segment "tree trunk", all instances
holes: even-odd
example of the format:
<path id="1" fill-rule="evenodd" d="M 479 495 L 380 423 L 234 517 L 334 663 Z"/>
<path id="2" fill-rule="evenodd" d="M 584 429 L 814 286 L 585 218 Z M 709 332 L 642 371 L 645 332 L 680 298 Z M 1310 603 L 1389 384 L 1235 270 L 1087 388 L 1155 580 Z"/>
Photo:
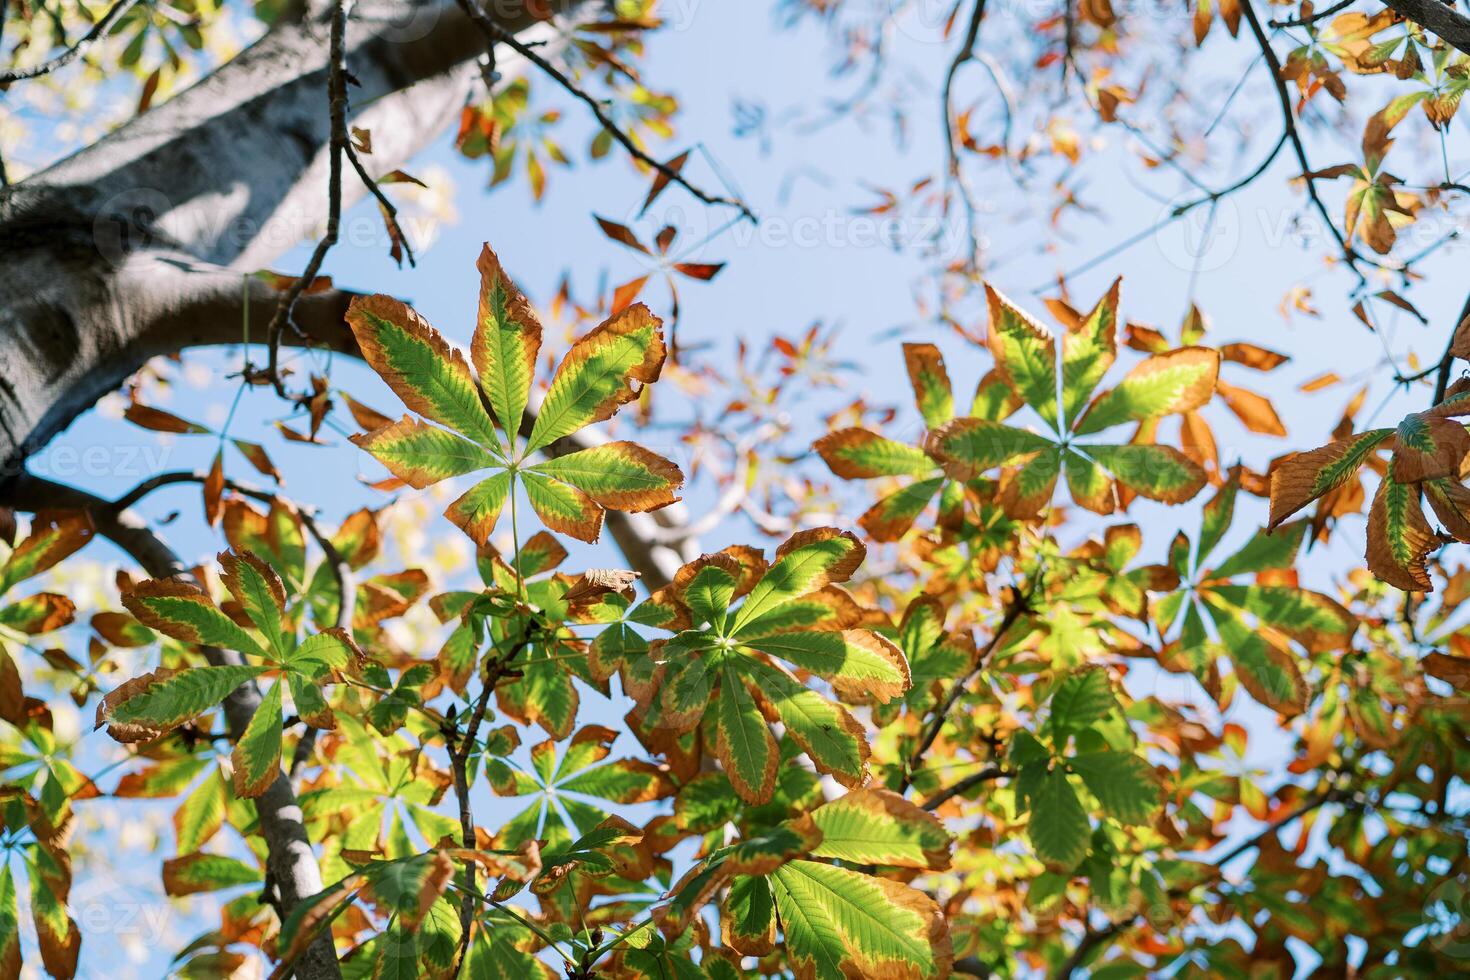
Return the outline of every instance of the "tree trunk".
<path id="1" fill-rule="evenodd" d="M 241 280 L 320 228 L 325 219 L 329 127 L 326 23 L 317 17 L 280 26 L 194 87 L 0 196 L 0 363 L 0 500 L 26 510 L 72 506 L 92 512 L 101 532 L 122 546 L 153 576 L 179 574 L 183 566 L 162 541 L 132 515 L 117 513 L 98 497 L 28 476 L 24 461 L 152 357 L 200 345 L 239 342 L 243 288 L 251 289 L 252 337 L 261 338 L 279 296 L 263 282 Z M 351 123 L 373 130 L 372 164 L 386 171 L 404 163 L 446 127 L 470 91 L 481 37 L 452 0 L 433 4 L 392 3 L 398 21 L 354 19 L 346 36 L 352 101 L 365 107 Z M 324 884 L 289 780 L 283 773 L 255 803 L 282 915 Z M 349 295 L 332 292 L 303 298 L 296 319 L 312 338 L 337 350 L 356 351 L 342 318 Z M 304 980 L 341 977 L 329 935 L 324 935 L 295 968 Z M 231 733 L 242 733 L 260 702 L 259 688 L 249 683 L 224 703 Z M 495 15 L 518 34 L 554 36 L 552 25 L 536 23 L 519 3 L 506 15 L 503 3 Z M 344 178 L 344 204 L 363 193 L 358 180 Z M 229 662 L 229 651 L 206 650 L 212 663 Z M 578 0 L 550 4 L 561 13 L 580 5 Z M 503 72 L 517 71 L 513 58 L 502 57 Z"/>

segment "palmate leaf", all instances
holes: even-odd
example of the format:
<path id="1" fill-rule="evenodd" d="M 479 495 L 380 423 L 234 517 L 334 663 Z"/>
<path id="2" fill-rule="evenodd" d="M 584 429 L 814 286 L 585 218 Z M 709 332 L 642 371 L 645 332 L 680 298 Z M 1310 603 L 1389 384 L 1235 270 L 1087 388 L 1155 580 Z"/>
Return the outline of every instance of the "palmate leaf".
<path id="1" fill-rule="evenodd" d="M 500 445 L 492 420 L 483 407 L 478 387 L 462 354 L 446 342 L 423 318 L 403 303 L 381 294 L 353 299 L 346 316 L 365 359 L 409 409 L 455 431 L 486 449 Z"/>
<path id="2" fill-rule="evenodd" d="M 831 432 L 816 441 L 812 446 L 835 475 L 843 479 L 867 479 L 887 476 L 922 475 L 934 472 L 936 463 L 921 448 L 894 441 L 864 428 L 850 427 Z"/>
<path id="3" fill-rule="evenodd" d="M 137 584 L 122 595 L 122 603 L 139 622 L 169 637 L 184 642 L 225 648 L 264 660 L 270 659 L 265 651 L 247 632 L 216 607 L 208 595 L 194 585 L 177 578 L 148 580 Z"/>
<path id="4" fill-rule="evenodd" d="M 861 725 L 841 706 L 803 685 L 779 660 L 822 678 L 845 700 L 883 703 L 903 695 L 911 685 L 907 662 L 899 648 L 873 631 L 850 629 L 862 612 L 835 584 L 851 576 L 865 555 L 862 545 L 851 534 L 826 527 L 799 532 L 778 548 L 775 561 L 767 568 L 757 555 L 735 548 L 694 561 L 677 572 L 672 590 L 689 614 L 690 627 L 656 644 L 651 656 L 661 674 L 655 679 L 624 675 L 629 691 L 656 714 L 658 724 L 678 732 L 691 731 L 704 721 L 709 745 L 741 797 L 751 803 L 767 803 L 776 786 L 778 749 L 766 719 L 779 719 L 789 736 L 822 772 L 851 787 L 862 783 L 869 748 Z"/>
<path id="5" fill-rule="evenodd" d="M 954 417 L 954 406 L 952 389 L 941 353 L 935 345 L 924 343 L 905 343 L 903 347 L 905 363 L 917 406 L 926 426 L 933 429 Z"/>
<path id="6" fill-rule="evenodd" d="M 394 475 L 415 489 L 422 489 L 449 478 L 477 471 L 494 465 L 497 461 L 487 450 L 444 429 L 428 425 L 417 419 L 406 416 L 400 421 L 368 433 L 352 435 L 352 441 L 379 461 Z"/>
<path id="7" fill-rule="evenodd" d="M 176 673 L 159 671 L 128 681 L 105 697 L 98 705 L 97 725 L 108 724 L 110 734 L 116 739 L 127 742 L 151 740 L 169 732 L 215 706 L 242 684 L 257 677 L 268 669 L 263 666 L 230 665 L 187 669 Z"/>
<path id="8" fill-rule="evenodd" d="M 1114 446 L 1085 445 L 1077 447 L 1113 475 L 1118 482 L 1141 496 L 1168 504 L 1177 504 L 1191 499 L 1206 483 L 1206 474 L 1198 464 L 1173 447 L 1149 444 L 1130 444 Z"/>
<path id="9" fill-rule="evenodd" d="M 580 489 L 602 507 L 629 512 L 644 512 L 666 506 L 676 501 L 675 491 L 683 484 L 683 475 L 679 468 L 666 459 L 632 442 L 615 441 L 557 458 L 533 467 L 533 472 L 549 476 Z"/>
<path id="10" fill-rule="evenodd" d="M 1152 769 L 1144 759 L 1126 752 L 1103 751 L 1077 755 L 1066 760 L 1069 767 L 1078 774 L 1109 816 L 1124 824 L 1143 825 L 1149 824 L 1162 805 L 1159 785 Z"/>
<path id="11" fill-rule="evenodd" d="M 478 261 L 481 280 L 479 315 L 470 350 L 475 372 L 462 355 L 410 308 L 383 295 L 355 299 L 347 316 L 367 360 L 411 409 L 437 425 L 409 417 L 352 438 L 399 479 L 419 490 L 449 478 L 487 470 L 493 471 L 450 504 L 445 516 L 482 547 L 491 536 L 519 475 L 533 508 L 546 526 L 589 542 L 599 537 L 605 508 L 644 512 L 673 503 L 684 478 L 676 465 L 631 442 L 612 442 L 534 465 L 525 458 L 585 426 L 606 419 L 659 375 L 665 356 L 661 321 L 641 305 L 621 311 L 575 342 L 558 367 L 524 450 L 517 450 L 518 434 L 528 401 L 543 330 L 532 308 L 508 277 L 495 254 L 486 245 Z"/>
<path id="12" fill-rule="evenodd" d="M 1257 631 L 1250 629 L 1232 610 L 1207 601 L 1206 605 L 1239 680 L 1256 701 L 1288 717 L 1300 714 L 1306 709 L 1310 693 L 1297 665 L 1297 659 L 1289 649 L 1270 640 Z"/>
<path id="13" fill-rule="evenodd" d="M 1282 462 L 1272 473 L 1268 530 L 1273 529 L 1310 502 L 1347 483 L 1383 442 L 1394 435 L 1394 429 L 1368 430 L 1311 451 L 1297 454 Z"/>
<path id="14" fill-rule="evenodd" d="M 8 862 L 0 871 L 0 974 L 9 977 L 19 977 L 22 964 L 18 904 L 14 879 Z"/>
<path id="15" fill-rule="evenodd" d="M 973 479 L 984 471 L 1008 464 L 1028 455 L 1053 448 L 1056 444 L 1043 437 L 1002 423 L 967 417 L 952 421 L 930 433 L 925 446 L 927 452 L 942 463 L 952 477 L 962 480 Z"/>
<path id="16" fill-rule="evenodd" d="M 1086 854 L 1091 828 L 1086 814 L 1064 770 L 1054 768 L 1041 776 L 1030 798 L 1029 836 L 1038 857 L 1049 865 L 1067 869 L 1075 868 Z"/>
<path id="17" fill-rule="evenodd" d="M 1121 279 L 1116 279 L 1088 315 L 1065 333 L 1062 339 L 1062 396 L 1063 424 L 1070 425 L 1115 361 L 1117 354 L 1117 311 Z"/>
<path id="18" fill-rule="evenodd" d="M 853 791 L 820 807 L 812 813 L 812 819 L 822 833 L 822 842 L 810 852 L 812 856 L 838 859 L 856 864 L 881 865 L 942 871 L 949 867 L 953 838 L 936 816 L 895 793 L 880 789 L 862 789 Z"/>

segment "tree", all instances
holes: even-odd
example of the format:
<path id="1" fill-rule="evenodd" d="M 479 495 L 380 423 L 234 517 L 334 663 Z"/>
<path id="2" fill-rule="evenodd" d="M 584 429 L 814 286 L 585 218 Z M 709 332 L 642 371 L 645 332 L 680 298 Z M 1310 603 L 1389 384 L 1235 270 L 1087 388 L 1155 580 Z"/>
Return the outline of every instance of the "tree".
<path id="1" fill-rule="evenodd" d="M 34 957 L 52 977 L 77 976 L 90 932 L 69 907 L 76 829 L 99 796 L 166 801 L 174 834 L 157 863 L 168 896 L 217 895 L 221 921 L 175 952 L 184 974 L 234 976 L 266 963 L 273 976 L 903 976 L 1333 971 L 1395 976 L 1456 970 L 1467 854 L 1463 805 L 1466 573 L 1453 542 L 1470 542 L 1470 406 L 1470 299 L 1427 356 L 1396 349 L 1389 318 L 1418 320 L 1462 200 L 1453 123 L 1470 76 L 1470 19 L 1428 0 L 1265 6 L 1198 0 L 1186 22 L 1100 2 L 1003 11 L 961 0 L 931 24 L 925 5 L 786 0 L 776 5 L 786 29 L 833 40 L 833 97 L 784 112 L 740 102 L 736 131 L 769 142 L 839 124 L 884 124 L 901 138 L 938 115 L 937 154 L 857 210 L 919 232 L 897 242 L 922 263 L 915 339 L 899 344 L 914 409 L 888 410 L 851 383 L 843 340 L 823 327 L 711 352 L 681 315 L 681 289 L 722 290 L 725 264 L 686 254 L 674 224 L 640 233 L 637 218 L 675 194 L 743 229 L 763 220 L 691 147 L 670 144 L 677 106 L 644 48 L 665 13 L 652 1 L 219 5 L 121 0 L 107 6 L 0 3 L 1 90 L 126 92 L 129 112 L 83 146 L 16 114 L 54 161 L 13 182 L 0 163 L 0 454 L 0 708 L 7 863 L 0 871 L 0 977 Z M 1286 439 L 1280 354 L 1266 331 L 1221 334 L 1194 303 L 1206 254 L 1176 255 L 1190 302 L 1177 331 L 1130 319 L 1133 237 L 1069 266 L 1064 239 L 1097 207 L 1088 180 L 1124 172 L 1174 195 L 1146 236 L 1202 215 L 1205 247 L 1224 207 L 1285 176 L 1331 286 L 1293 285 L 1282 315 L 1309 320 L 1328 302 L 1383 341 L 1329 439 Z M 395 262 L 419 259 L 400 210 L 419 154 L 457 121 L 455 151 L 538 200 L 568 178 L 558 98 L 592 128 L 585 156 L 631 162 L 648 189 L 595 222 L 651 268 L 592 299 L 523 294 L 514 233 L 457 260 L 479 311 L 463 350 L 400 298 L 327 278 L 352 202 L 371 200 Z M 355 510 L 287 488 L 264 434 L 241 432 L 228 399 L 208 425 L 149 398 L 165 358 L 236 344 L 229 398 L 268 398 L 287 414 L 275 438 L 379 466 L 383 506 Z M 26 463 L 101 398 L 124 387 L 127 424 L 216 446 L 207 470 L 160 470 L 101 495 L 34 474 Z M 134 507 L 177 486 L 194 487 L 216 560 L 186 562 Z M 474 555 L 472 575 L 433 555 L 386 547 L 446 488 L 442 530 Z M 402 404 L 386 412 L 333 377 L 326 357 L 292 362 L 288 348 L 360 358 Z M 63 593 L 98 562 L 100 537 L 129 557 L 101 602 Z M 93 711 L 117 761 L 57 721 L 65 704 Z M 1006 263 L 1023 253 L 1058 267 L 1032 300 Z M 585 567 L 584 552 L 606 525 L 628 568 Z M 722 410 L 680 423 L 667 408 L 681 385 Z M 1362 565 L 1317 559 L 1365 527 Z M 262 271 L 303 239 L 313 247 L 292 275 Z M 588 706 L 617 695 L 632 705 L 615 729 Z M 913 58 L 904 38 L 922 28 L 946 54 Z M 1351 370 L 1336 363 L 1302 387 L 1330 393 Z M 1137 681 L 1171 675 L 1191 693 L 1175 700 Z M 1265 740 L 1287 761 L 1262 771 L 1248 748 Z M 992 243 L 1001 218 L 1018 218 L 1017 249 Z M 1078 300 L 1094 267 L 1124 277 Z M 261 37 L 238 54 L 227 48 L 242 24 Z M 953 381 L 945 355 L 983 362 Z M 667 458 L 669 424 L 692 466 Z M 700 554 L 717 529 L 741 542 Z"/>

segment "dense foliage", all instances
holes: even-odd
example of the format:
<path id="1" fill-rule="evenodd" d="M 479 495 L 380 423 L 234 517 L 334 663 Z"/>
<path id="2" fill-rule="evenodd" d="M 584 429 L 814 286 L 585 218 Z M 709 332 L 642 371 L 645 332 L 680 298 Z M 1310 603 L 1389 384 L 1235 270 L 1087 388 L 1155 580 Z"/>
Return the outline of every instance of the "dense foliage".
<path id="1" fill-rule="evenodd" d="M 920 294 L 929 341 L 891 342 L 913 409 L 886 410 L 845 388 L 841 346 L 819 326 L 718 365 L 679 355 L 679 287 L 716 280 L 724 265 L 681 257 L 671 225 L 646 242 L 626 224 L 598 217 L 602 232 L 656 269 L 580 304 L 569 289 L 538 307 L 489 246 L 472 258 L 434 254 L 479 289 L 469 349 L 461 351 L 403 300 L 356 295 L 345 315 L 354 349 L 402 404 L 376 407 L 313 364 L 305 380 L 251 361 L 247 335 L 238 390 L 285 397 L 281 439 L 314 445 L 338 430 L 369 461 L 381 506 L 330 520 L 332 501 L 289 493 L 260 437 L 202 424 L 149 402 L 156 365 L 129 386 L 124 418 L 145 430 L 218 442 L 208 471 L 164 473 L 93 507 L 0 508 L 0 976 L 75 976 L 88 927 L 70 909 L 73 831 L 102 797 L 166 801 L 175 834 L 159 873 L 168 896 L 220 899 L 219 921 L 173 951 L 173 968 L 190 977 L 291 976 L 316 947 L 339 957 L 342 975 L 376 977 L 1450 976 L 1462 969 L 1469 829 L 1461 774 L 1470 765 L 1470 379 L 1453 379 L 1457 359 L 1470 360 L 1470 316 L 1461 315 L 1436 361 L 1374 367 L 1392 393 L 1417 401 L 1394 422 L 1351 400 L 1329 440 L 1288 435 L 1273 401 L 1286 358 L 1262 336 L 1218 341 L 1193 304 L 1176 331 L 1127 318 L 1132 280 L 1115 280 L 1094 302 L 1064 276 L 1036 303 L 1012 300 L 978 236 L 972 169 L 1054 178 L 1052 223 L 1083 207 L 1079 126 L 1130 132 L 1147 167 L 1188 171 L 1187 150 L 1213 123 L 1184 94 L 1148 92 L 1176 51 L 1102 0 L 1039 17 L 1013 100 L 1002 64 L 1004 127 L 955 108 L 950 86 L 971 61 L 986 4 L 956 3 L 940 33 L 963 37 L 944 86 L 945 161 L 872 212 L 935 211 L 968 227 L 960 259 L 933 260 Z M 1278 7 L 1295 47 L 1281 60 L 1249 0 L 1192 3 L 1184 44 L 1199 47 L 1217 19 L 1235 37 L 1244 17 L 1285 127 L 1264 164 L 1172 208 L 1170 221 L 1221 202 L 1262 175 L 1287 147 L 1355 315 L 1370 330 L 1390 310 L 1426 321 L 1406 295 L 1434 248 L 1400 242 L 1421 216 L 1450 209 L 1467 189 L 1446 170 L 1410 184 L 1382 169 L 1397 137 L 1418 122 L 1447 139 L 1470 73 L 1457 19 L 1422 28 L 1399 4 Z M 674 99 L 647 88 L 633 62 L 656 23 L 653 3 L 626 3 L 569 35 L 564 71 L 604 86 L 594 160 L 623 143 L 651 173 L 639 216 L 673 188 L 749 216 L 744 203 L 706 194 L 685 177 L 690 152 L 656 162 L 640 148 L 671 131 Z M 84 72 L 141 78 L 140 113 L 198 66 L 179 47 L 225 55 L 213 5 L 125 4 Z M 129 548 L 120 515 L 156 489 L 195 486 L 200 514 L 228 548 L 197 567 L 120 567 L 95 609 L 63 594 L 93 570 L 100 535 Z M 541 199 L 550 163 L 565 164 L 556 109 L 539 107 L 527 78 L 508 80 L 464 105 L 454 147 Z M 743 542 L 665 566 L 631 556 L 678 540 L 673 519 L 620 525 L 619 546 L 643 570 L 589 567 L 570 543 L 594 543 L 621 514 L 667 515 L 699 477 L 648 446 L 671 385 L 720 407 L 677 429 L 678 450 L 703 471 L 705 511 L 680 519 L 705 531 L 730 518 Z M 785 2 L 793 22 L 815 17 L 843 43 L 841 75 L 871 70 L 871 85 L 842 108 L 859 115 L 890 65 L 857 3 Z M 1313 169 L 1299 126 L 1333 99 L 1362 136 L 1352 163 Z M 322 889 L 289 901 L 271 833 L 291 806 Z M 39 51 L 86 10 L 0 3 L 0 23 L 25 22 Z M 96 739 L 57 724 L 67 698 L 117 743 L 115 761 L 93 767 Z M 1312 566 L 1345 527 L 1366 527 L 1361 567 Z M 413 256 L 381 185 L 419 184 L 397 168 L 374 181 L 395 258 Z M 307 276 L 262 275 L 282 296 L 282 324 L 302 296 L 332 287 Z M 1216 429 L 1271 440 L 1268 453 L 1222 451 Z M 1170 148 L 1156 152 L 1130 107 L 1155 109 Z M 1282 771 L 1246 763 L 1250 741 L 1278 746 Z M 845 405 L 824 418 L 807 409 L 812 392 L 839 390 Z M 1224 713 L 1248 701 L 1268 724 L 1249 731 Z M 1348 181 L 1339 220 L 1317 186 Z M 291 13 L 260 3 L 250 16 L 270 25 Z M 365 129 L 339 153 L 372 155 Z M 1315 314 L 1305 286 L 1283 306 Z"/>

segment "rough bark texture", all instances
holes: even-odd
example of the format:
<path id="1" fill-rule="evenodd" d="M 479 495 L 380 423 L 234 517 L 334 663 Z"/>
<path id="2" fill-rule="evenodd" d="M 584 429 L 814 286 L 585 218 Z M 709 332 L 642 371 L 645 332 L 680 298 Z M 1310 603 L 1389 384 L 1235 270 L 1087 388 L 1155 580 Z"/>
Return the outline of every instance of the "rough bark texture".
<path id="1" fill-rule="evenodd" d="M 141 519 L 93 495 L 25 474 L 25 460 L 152 357 L 196 347 L 240 342 L 247 288 L 251 337 L 261 339 L 280 295 L 260 280 L 242 284 L 242 273 L 256 271 L 317 230 L 325 217 L 329 123 L 326 96 L 326 28 L 323 14 L 278 28 L 189 90 L 0 196 L 0 346 L 0 501 L 27 510 L 72 506 L 92 513 L 99 529 L 155 577 L 182 573 L 183 563 Z M 380 173 L 403 165 L 454 120 L 474 81 L 481 36 L 453 0 L 425 3 L 391 1 L 354 18 L 347 35 L 348 69 L 354 79 L 352 124 L 373 131 L 372 169 Z M 324 886 L 289 778 L 282 774 L 256 803 L 270 874 L 283 913 Z M 688 519 L 680 505 L 654 514 L 608 514 L 608 531 L 652 589 L 664 584 L 698 546 L 687 539 L 658 544 Z M 350 355 L 359 353 L 342 317 L 351 294 L 332 291 L 302 298 L 295 319 L 312 341 Z M 501 23 L 525 36 L 557 40 L 555 27 L 531 19 L 520 0 L 495 0 L 490 9 Z M 340 977 L 330 938 L 323 936 L 296 966 L 303 980 Z M 259 688 L 249 683 L 228 698 L 224 709 L 232 735 L 243 732 L 261 700 Z M 593 6 L 580 0 L 539 1 L 562 15 Z M 522 70 L 517 57 L 503 51 L 497 65 L 505 76 Z M 365 193 L 351 173 L 344 181 L 344 205 Z M 211 663 L 231 663 L 231 651 L 206 650 Z"/>
<path id="2" fill-rule="evenodd" d="M 325 24 L 319 16 L 279 27 L 196 86 L 0 196 L 0 359 L 0 500 L 26 510 L 71 506 L 92 511 L 100 532 L 128 551 L 151 576 L 182 573 L 178 557 L 139 519 L 90 494 L 28 476 L 24 460 L 155 355 L 241 340 L 242 273 L 257 270 L 318 228 L 326 211 L 327 108 Z M 403 164 L 450 123 L 469 91 L 480 37 L 453 1 L 425 4 L 398 3 L 353 21 L 347 38 L 348 68 L 354 78 L 352 123 L 373 131 L 372 166 L 388 170 Z M 270 875 L 283 914 L 323 885 L 290 780 L 282 774 L 256 803 Z M 356 350 L 341 318 L 349 296 L 333 292 L 304 298 L 296 319 L 315 341 L 352 354 Z M 341 976 L 329 937 L 323 936 L 297 965 L 297 975 L 308 980 Z M 242 733 L 260 702 L 260 690 L 251 683 L 234 692 L 224 706 L 231 733 Z M 278 296 L 263 283 L 251 282 L 252 336 L 261 337 Z M 521 5 L 495 11 L 507 28 L 552 36 L 551 25 L 535 24 Z M 363 193 L 356 179 L 343 181 L 347 200 Z M 231 651 L 207 650 L 211 662 L 230 663 Z M 579 5 L 577 0 L 550 5 L 562 11 Z M 502 58 L 503 71 L 516 71 L 512 58 Z"/>

